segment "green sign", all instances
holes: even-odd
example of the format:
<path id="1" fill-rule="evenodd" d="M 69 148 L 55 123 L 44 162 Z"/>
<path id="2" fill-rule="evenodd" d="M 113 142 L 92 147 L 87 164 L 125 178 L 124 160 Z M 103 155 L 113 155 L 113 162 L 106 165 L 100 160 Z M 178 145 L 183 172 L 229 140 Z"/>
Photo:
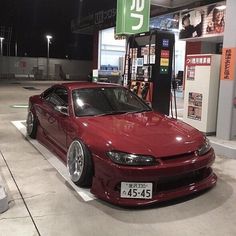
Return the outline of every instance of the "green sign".
<path id="1" fill-rule="evenodd" d="M 117 35 L 121 35 L 128 34 L 126 35 L 142 33 L 149 31 L 150 9 L 150 0 L 117 0 L 117 6 L 116 27 L 116 33 Z"/>

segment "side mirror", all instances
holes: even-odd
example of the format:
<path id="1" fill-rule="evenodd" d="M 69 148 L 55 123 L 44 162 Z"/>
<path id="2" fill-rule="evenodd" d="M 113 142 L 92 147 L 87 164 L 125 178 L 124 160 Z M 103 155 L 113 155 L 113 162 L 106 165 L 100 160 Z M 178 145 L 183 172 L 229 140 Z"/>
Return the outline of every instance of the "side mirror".
<path id="1" fill-rule="evenodd" d="M 146 105 L 150 106 L 148 107 L 152 109 L 152 103 L 144 100 L 144 103 L 145 101 Z"/>
<path id="2" fill-rule="evenodd" d="M 68 107 L 66 106 L 55 106 L 55 110 L 64 115 L 68 116 L 69 115 L 68 112 Z"/>

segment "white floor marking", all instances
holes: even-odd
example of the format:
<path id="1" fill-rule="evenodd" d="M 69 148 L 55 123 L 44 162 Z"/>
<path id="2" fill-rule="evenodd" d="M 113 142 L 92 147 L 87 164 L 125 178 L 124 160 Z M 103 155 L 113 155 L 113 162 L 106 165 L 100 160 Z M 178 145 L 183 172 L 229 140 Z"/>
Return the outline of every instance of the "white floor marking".
<path id="1" fill-rule="evenodd" d="M 80 196 L 84 201 L 91 201 L 97 198 L 92 194 L 91 194 L 89 189 L 86 189 L 80 188 L 73 183 L 70 179 L 68 175 L 67 167 L 52 153 L 46 148 L 36 140 L 29 138 L 26 134 L 26 128 L 24 124 L 22 123 L 26 122 L 25 120 L 22 120 L 18 121 L 13 121 L 11 122 L 26 138 L 48 161 L 58 172 L 72 187 Z"/>
<path id="2" fill-rule="evenodd" d="M 14 105 L 11 107 L 16 108 L 28 108 L 28 105 Z"/>

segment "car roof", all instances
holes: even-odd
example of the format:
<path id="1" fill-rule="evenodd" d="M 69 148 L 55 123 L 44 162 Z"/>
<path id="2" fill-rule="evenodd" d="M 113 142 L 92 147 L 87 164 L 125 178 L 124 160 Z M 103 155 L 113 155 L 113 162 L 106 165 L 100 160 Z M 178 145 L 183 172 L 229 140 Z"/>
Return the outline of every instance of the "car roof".
<path id="1" fill-rule="evenodd" d="M 114 84 L 110 83 L 100 83 L 84 82 L 66 82 L 68 83 L 55 84 L 54 86 L 62 85 L 63 86 L 70 90 L 86 88 L 94 88 L 111 87 L 121 87 L 121 85 Z"/>

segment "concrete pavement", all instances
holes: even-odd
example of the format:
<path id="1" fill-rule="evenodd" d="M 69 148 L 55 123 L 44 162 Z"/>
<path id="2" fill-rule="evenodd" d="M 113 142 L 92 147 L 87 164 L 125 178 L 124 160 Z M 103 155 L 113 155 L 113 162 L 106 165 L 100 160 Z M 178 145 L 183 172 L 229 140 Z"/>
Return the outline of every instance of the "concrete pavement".
<path id="1" fill-rule="evenodd" d="M 49 82 L 26 82 L 21 81 L 20 84 L 6 83 L 0 83 L 0 171 L 9 196 L 9 210 L 0 215 L 0 236 L 25 236 L 42 235 L 58 236 L 62 235 L 73 236 L 96 236 L 110 236 L 131 235 L 141 236 L 145 235 L 154 236 L 160 235 L 171 236 L 196 236 L 200 235 L 213 236 L 232 236 L 236 235 L 235 221 L 236 217 L 236 160 L 221 156 L 217 157 L 214 169 L 218 176 L 219 180 L 216 187 L 202 194 L 142 209 L 129 209 L 116 207 L 96 199 L 86 203 L 67 183 L 55 169 L 22 135 L 12 124 L 12 120 L 25 120 L 27 108 L 11 108 L 15 104 L 27 104 L 29 95 L 40 93 L 49 86 Z M 30 91 L 23 88 L 24 85 L 36 87 L 41 90 Z"/>

